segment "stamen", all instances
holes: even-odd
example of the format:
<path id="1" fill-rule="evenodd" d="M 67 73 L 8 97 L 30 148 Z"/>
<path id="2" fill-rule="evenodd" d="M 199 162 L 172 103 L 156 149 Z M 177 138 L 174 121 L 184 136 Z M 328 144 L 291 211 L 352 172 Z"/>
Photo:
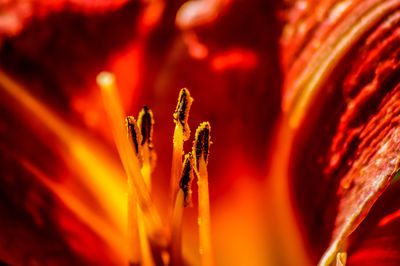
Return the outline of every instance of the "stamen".
<path id="1" fill-rule="evenodd" d="M 143 215 L 143 220 L 146 226 L 147 232 L 154 245 L 166 246 L 166 236 L 161 221 L 160 217 L 151 197 L 150 192 L 146 184 L 142 175 L 139 161 L 129 140 L 126 136 L 126 130 L 122 123 L 125 115 L 118 96 L 114 77 L 111 73 L 103 72 L 98 75 L 97 81 L 102 91 L 102 96 L 108 116 L 110 120 L 113 133 L 117 148 L 123 165 L 128 177 L 128 223 L 136 221 L 137 210 L 137 204 L 139 205 Z M 137 249 L 139 241 L 132 242 L 133 248 Z M 129 224 L 129 228 L 134 229 L 133 225 Z M 135 199 L 137 194 L 137 200 Z"/>
<path id="2" fill-rule="evenodd" d="M 190 92 L 185 88 L 183 88 L 180 92 L 178 100 L 178 103 L 174 114 L 174 118 L 176 123 L 180 123 L 183 129 L 183 133 L 184 141 L 188 140 L 190 136 L 190 129 L 187 122 L 188 121 L 189 113 L 193 100 L 194 99 L 190 96 Z"/>
<path id="3" fill-rule="evenodd" d="M 182 190 L 184 194 L 184 206 L 190 206 L 192 203 L 192 189 L 191 191 L 192 182 L 194 178 L 193 170 L 194 164 L 194 158 L 191 152 L 185 156 L 185 159 L 183 165 L 182 177 L 180 181 L 180 187 Z"/>
<path id="4" fill-rule="evenodd" d="M 171 181 L 171 215 L 173 212 L 173 210 L 177 193 L 179 190 L 179 182 L 181 177 L 182 171 L 182 165 L 183 147 L 184 141 L 190 138 L 190 130 L 188 124 L 188 120 L 190 108 L 193 101 L 193 98 L 190 97 L 190 92 L 184 87 L 180 92 L 176 109 L 174 115 L 175 124 L 176 124 L 174 132 L 173 141 L 173 156 L 172 160 Z"/>
<path id="5" fill-rule="evenodd" d="M 192 153 L 187 154 L 182 165 L 183 144 L 190 136 L 190 130 L 188 124 L 189 112 L 193 101 L 187 89 L 181 89 L 177 107 L 174 114 L 175 126 L 173 141 L 173 156 L 171 181 L 172 195 L 171 214 L 169 222 L 171 236 L 168 254 L 165 248 L 167 239 L 161 223 L 160 218 L 150 196 L 151 178 L 151 172 L 154 166 L 155 154 L 153 150 L 152 138 L 154 121 L 152 112 L 146 105 L 139 114 L 137 123 L 133 117 L 129 116 L 125 119 L 128 138 L 121 122 L 124 115 L 116 90 L 114 76 L 109 73 L 101 73 L 98 77 L 98 83 L 102 89 L 104 103 L 112 124 L 113 133 L 122 162 L 128 177 L 128 217 L 131 254 L 130 265 L 145 265 L 162 264 L 160 258 L 164 255 L 170 256 L 171 262 L 165 263 L 175 265 L 182 265 L 182 252 L 181 248 L 182 234 L 182 217 L 184 207 L 191 205 L 191 186 L 195 172 L 198 178 L 199 208 L 198 222 L 199 226 L 200 252 L 203 266 L 215 265 L 211 238 L 210 219 L 210 209 L 208 185 L 208 174 L 207 170 L 210 142 L 210 126 L 209 122 L 203 122 L 197 129 Z"/>
<path id="6" fill-rule="evenodd" d="M 198 220 L 199 228 L 200 252 L 202 264 L 204 266 L 216 265 L 215 264 L 212 243 L 211 238 L 210 215 L 209 190 L 208 189 L 208 173 L 207 169 L 210 140 L 210 126 L 208 122 L 203 122 L 198 128 L 196 132 L 196 136 L 193 148 L 193 152 L 195 155 L 196 160 L 195 171 L 198 177 L 198 191 L 199 213 Z"/>
<path id="7" fill-rule="evenodd" d="M 141 171 L 145 182 L 149 190 L 151 190 L 151 173 L 155 166 L 155 158 L 156 156 L 153 150 L 152 142 L 153 126 L 154 123 L 152 111 L 145 105 L 138 115 L 137 126 L 135 131 L 140 133 L 135 135 L 141 135 L 141 142 L 137 137 L 137 143 L 140 147 L 142 158 L 142 166 Z M 146 228 L 142 217 L 143 215 L 139 207 L 138 214 L 139 219 L 138 223 L 140 236 L 140 243 L 142 250 L 143 265 L 155 265 L 155 262 L 152 256 L 153 255 L 151 249 L 149 241 L 147 237 Z"/>
<path id="8" fill-rule="evenodd" d="M 171 224 L 171 259 L 173 265 L 181 265 L 181 228 L 183 208 L 186 196 L 184 196 L 184 191 L 180 189 L 180 183 L 182 176 L 182 166 L 183 144 L 190 136 L 190 130 L 188 124 L 188 120 L 190 108 L 193 101 L 188 90 L 184 87 L 180 92 L 176 109 L 174 115 L 175 125 L 176 123 L 173 139 L 173 154 L 171 176 L 171 205 L 170 214 L 172 219 L 170 220 Z"/>
<path id="9" fill-rule="evenodd" d="M 138 244 L 140 239 L 139 234 L 137 214 L 138 214 L 137 209 L 138 200 L 134 191 L 134 179 L 138 177 L 134 173 L 138 171 L 138 163 L 131 145 L 125 135 L 123 126 L 121 122 L 124 116 L 124 113 L 120 101 L 116 92 L 115 77 L 112 73 L 102 72 L 97 77 L 97 82 L 101 89 L 105 107 L 110 120 L 115 141 L 120 157 L 128 177 L 127 184 L 128 182 L 128 195 L 127 202 L 128 218 L 127 216 L 128 224 L 127 232 L 128 234 L 129 258 L 129 265 L 138 265 L 142 262 L 140 245 Z"/>

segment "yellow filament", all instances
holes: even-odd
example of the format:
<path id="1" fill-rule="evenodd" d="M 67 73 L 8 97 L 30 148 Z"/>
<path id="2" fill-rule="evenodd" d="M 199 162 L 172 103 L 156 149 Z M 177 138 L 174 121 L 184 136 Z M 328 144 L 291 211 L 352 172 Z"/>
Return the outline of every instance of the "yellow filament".
<path id="1" fill-rule="evenodd" d="M 181 177 L 182 171 L 182 165 L 183 145 L 184 141 L 183 136 L 183 129 L 180 123 L 177 121 L 175 128 L 173 139 L 173 156 L 172 160 L 171 183 L 171 196 L 170 215 L 171 219 L 170 222 L 171 260 L 174 265 L 181 265 L 181 246 L 181 220 L 183 209 L 183 197 L 182 192 L 179 188 L 179 182 Z M 182 198 L 180 203 L 178 197 Z"/>
<path id="2" fill-rule="evenodd" d="M 176 124 L 173 139 L 173 156 L 172 163 L 171 184 L 171 192 L 173 203 L 175 200 L 176 194 L 179 188 L 179 181 L 181 176 L 182 168 L 183 145 L 184 141 L 183 134 L 183 130 L 182 125 L 178 122 Z"/>
<path id="3" fill-rule="evenodd" d="M 143 165 L 141 171 L 145 182 L 149 190 L 151 191 L 152 180 L 151 179 L 152 167 L 151 156 L 151 152 L 149 149 L 148 145 L 144 145 L 143 147 L 142 145 L 143 159 Z"/>
<path id="4" fill-rule="evenodd" d="M 178 190 L 176 198 L 173 211 L 172 233 L 171 240 L 171 259 L 172 265 L 182 265 L 182 253 L 181 249 L 182 235 L 182 219 L 184 206 L 184 195 L 183 191 L 180 189 Z"/>
<path id="5" fill-rule="evenodd" d="M 138 205 L 138 211 L 139 221 L 138 221 L 140 241 L 141 245 L 142 253 L 142 260 L 143 266 L 151 266 L 155 265 L 152 254 L 148 238 L 147 239 L 146 227 L 143 221 L 143 214 Z M 151 191 L 151 174 L 152 168 L 150 164 L 150 155 L 148 145 L 142 146 L 143 158 L 143 164 L 141 170 L 143 177 L 149 191 Z"/>
<path id="6" fill-rule="evenodd" d="M 198 216 L 199 232 L 200 249 L 201 261 L 201 265 L 206 266 L 211 266 L 215 265 L 214 256 L 211 237 L 210 212 L 209 198 L 208 181 L 208 176 L 207 167 L 203 157 L 201 157 L 199 161 L 198 186 L 199 218 Z"/>
<path id="7" fill-rule="evenodd" d="M 141 245 L 141 240 L 140 242 L 141 237 L 139 229 L 138 221 L 139 217 L 138 212 L 137 197 L 131 180 L 128 177 L 128 197 L 127 201 L 128 217 L 127 216 L 128 226 L 127 231 L 128 235 L 129 257 L 129 264 L 136 265 L 140 265 L 142 260 Z"/>
<path id="8" fill-rule="evenodd" d="M 143 212 L 140 210 L 139 205 L 137 205 L 138 215 L 138 224 L 140 243 L 141 249 L 142 265 L 145 266 L 151 266 L 155 265 L 154 261 L 153 260 L 150 246 L 149 241 L 147 237 L 146 226 L 144 222 L 143 216 Z"/>

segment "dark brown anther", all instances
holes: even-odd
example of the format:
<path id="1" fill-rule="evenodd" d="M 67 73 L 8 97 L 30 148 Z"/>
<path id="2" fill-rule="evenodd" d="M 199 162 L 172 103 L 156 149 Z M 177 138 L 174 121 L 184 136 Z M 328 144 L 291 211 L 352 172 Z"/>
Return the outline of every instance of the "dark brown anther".
<path id="1" fill-rule="evenodd" d="M 182 176 L 179 185 L 182 190 L 184 193 L 184 206 L 190 206 L 192 202 L 191 196 L 192 192 L 191 188 L 194 177 L 193 169 L 194 165 L 193 166 L 194 160 L 193 162 L 194 157 L 193 157 L 192 153 L 188 153 L 185 157 L 185 159 L 183 165 Z"/>
<path id="2" fill-rule="evenodd" d="M 139 159 L 140 159 L 140 152 L 139 143 L 143 142 L 142 141 L 142 136 L 140 132 L 135 119 L 131 116 L 127 116 L 125 120 L 128 136 L 132 143 L 134 148 L 134 150 Z"/>
<path id="3" fill-rule="evenodd" d="M 200 159 L 203 159 L 206 165 L 208 162 L 208 157 L 210 144 L 210 130 L 211 130 L 209 122 L 204 122 L 200 124 L 201 125 L 197 128 L 193 149 L 193 153 L 195 154 L 196 162 L 196 166 L 197 171 L 199 171 L 200 161 Z"/>
<path id="4" fill-rule="evenodd" d="M 180 91 L 178 102 L 174 115 L 174 119 L 176 123 L 180 123 L 183 129 L 184 136 L 184 140 L 190 139 L 189 138 L 190 134 L 190 130 L 188 124 L 189 113 L 193 100 L 188 89 L 184 88 Z"/>
<path id="5" fill-rule="evenodd" d="M 141 133 L 142 137 L 141 146 L 145 145 L 146 143 L 151 147 L 152 142 L 153 128 L 154 123 L 153 114 L 151 110 L 146 106 L 144 106 L 142 110 L 140 112 L 138 118 L 138 123 L 137 123 L 140 128 Z"/>

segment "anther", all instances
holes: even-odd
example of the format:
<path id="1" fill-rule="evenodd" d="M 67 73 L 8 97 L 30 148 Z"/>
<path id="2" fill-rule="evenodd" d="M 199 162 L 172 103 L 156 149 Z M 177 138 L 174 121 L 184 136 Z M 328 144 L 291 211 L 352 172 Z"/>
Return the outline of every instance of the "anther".
<path id="1" fill-rule="evenodd" d="M 142 110 L 140 112 L 138 118 L 138 123 L 137 123 L 140 128 L 141 133 L 142 137 L 141 145 L 143 146 L 143 145 L 147 144 L 151 147 L 152 142 L 153 128 L 154 123 L 153 114 L 151 110 L 146 106 L 144 106 Z"/>
<path id="2" fill-rule="evenodd" d="M 139 144 L 140 143 L 142 142 L 142 136 L 140 132 L 137 124 L 135 119 L 131 116 L 127 116 L 125 120 L 126 124 L 127 132 L 130 139 L 131 140 L 134 147 L 134 150 L 139 159 L 141 158 Z"/>
<path id="3" fill-rule="evenodd" d="M 189 113 L 193 100 L 194 99 L 190 96 L 190 92 L 185 88 L 183 88 L 180 92 L 178 100 L 178 103 L 175 112 L 173 116 L 176 123 L 180 123 L 183 129 L 184 137 L 185 141 L 189 138 L 190 134 L 190 131 L 187 120 L 188 122 Z"/>
<path id="4" fill-rule="evenodd" d="M 208 160 L 209 148 L 211 143 L 210 140 L 210 130 L 211 130 L 209 122 L 204 122 L 200 124 L 200 125 L 197 129 L 193 148 L 193 152 L 195 156 L 196 160 L 196 167 L 197 171 L 199 171 L 200 161 L 202 158 L 207 166 Z"/>
<path id="5" fill-rule="evenodd" d="M 184 206 L 190 206 L 192 202 L 192 197 L 191 199 L 192 194 L 191 185 L 192 187 L 192 182 L 194 178 L 193 170 L 194 164 L 193 166 L 194 160 L 193 162 L 194 158 L 192 154 L 193 153 L 188 153 L 185 157 L 185 159 L 183 165 L 182 176 L 179 184 L 181 189 L 184 193 Z"/>

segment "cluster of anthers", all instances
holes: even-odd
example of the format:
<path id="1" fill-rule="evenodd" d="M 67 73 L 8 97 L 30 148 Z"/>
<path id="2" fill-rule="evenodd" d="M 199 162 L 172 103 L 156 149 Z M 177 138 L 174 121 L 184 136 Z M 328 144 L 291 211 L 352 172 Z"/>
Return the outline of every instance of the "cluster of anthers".
<path id="1" fill-rule="evenodd" d="M 214 258 L 211 240 L 210 223 L 210 215 L 207 166 L 210 143 L 210 122 L 201 123 L 196 132 L 192 151 L 184 155 L 184 142 L 190 138 L 190 131 L 188 123 L 189 112 L 193 101 L 189 91 L 185 88 L 180 91 L 178 102 L 174 115 L 175 127 L 173 139 L 173 152 L 171 178 L 171 191 L 170 214 L 167 222 L 163 223 L 152 199 L 151 192 L 151 175 L 155 165 L 156 156 L 153 146 L 152 140 L 154 120 L 152 111 L 146 106 L 140 111 L 137 121 L 133 116 L 125 116 L 118 97 L 113 73 L 103 72 L 97 76 L 97 81 L 101 89 L 106 110 L 110 119 L 114 137 L 121 160 L 128 178 L 128 225 L 129 265 L 185 265 L 182 255 L 181 244 L 182 217 L 184 207 L 192 205 L 191 197 L 192 193 L 191 184 L 195 175 L 198 180 L 198 199 L 199 249 L 202 265 L 214 265 Z M 125 128 L 122 122 L 125 117 Z"/>

